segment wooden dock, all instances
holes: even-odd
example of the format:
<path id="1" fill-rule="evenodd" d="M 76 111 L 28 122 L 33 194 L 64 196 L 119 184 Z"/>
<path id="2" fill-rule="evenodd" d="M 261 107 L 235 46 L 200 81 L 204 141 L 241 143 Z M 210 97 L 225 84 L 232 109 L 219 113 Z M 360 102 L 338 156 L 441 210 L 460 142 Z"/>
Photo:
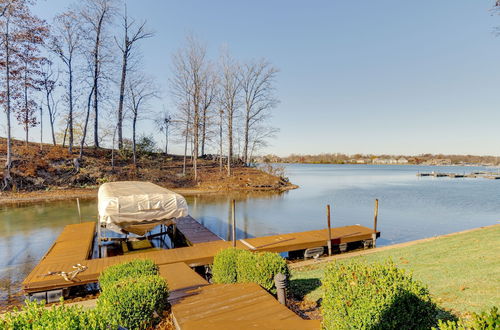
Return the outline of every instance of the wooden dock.
<path id="1" fill-rule="evenodd" d="M 241 284 L 213 284 L 190 291 L 188 295 L 172 305 L 172 312 L 176 328 L 185 330 L 206 329 L 263 329 L 295 329 L 299 330 L 320 329 L 320 320 L 304 320 L 280 303 L 256 283 L 243 283 Z"/>
<path id="2" fill-rule="evenodd" d="M 222 240 L 221 238 L 204 226 L 190 216 L 176 219 L 176 228 L 182 235 L 185 239 L 186 243 L 191 246 L 196 244 L 214 241 Z"/>
<path id="3" fill-rule="evenodd" d="M 147 258 L 152 260 L 159 266 L 179 263 L 183 263 L 190 267 L 201 266 L 211 264 L 215 255 L 220 251 L 232 246 L 231 242 L 220 240 L 194 244 L 193 246 L 164 250 L 145 251 L 127 255 L 109 257 L 89 260 L 85 257 L 90 249 L 93 239 L 93 235 L 83 235 L 84 229 L 90 233 L 90 228 L 95 229 L 95 223 L 84 223 L 80 225 L 69 225 L 73 227 L 65 229 L 54 245 L 47 254 L 25 279 L 22 284 L 23 290 L 28 293 L 32 293 L 57 289 L 97 282 L 101 271 L 110 266 L 139 258 Z M 253 251 L 288 252 L 327 245 L 328 236 L 327 229 L 246 239 L 237 241 L 236 247 Z M 372 238 L 373 229 L 357 225 L 334 228 L 331 229 L 332 245 L 368 240 Z M 67 272 L 72 271 L 75 264 L 85 265 L 87 269 L 76 276 L 74 280 L 68 281 L 53 272 Z M 377 231 L 377 236 L 381 235 Z"/>
<path id="4" fill-rule="evenodd" d="M 418 172 L 416 175 L 419 177 L 426 177 L 430 176 L 437 177 L 461 178 L 481 178 L 492 179 L 496 180 L 500 179 L 500 173 L 488 172 L 474 172 L 466 174 L 465 173 L 461 174 L 457 173 L 446 173 L 434 172 L 426 173 Z"/>

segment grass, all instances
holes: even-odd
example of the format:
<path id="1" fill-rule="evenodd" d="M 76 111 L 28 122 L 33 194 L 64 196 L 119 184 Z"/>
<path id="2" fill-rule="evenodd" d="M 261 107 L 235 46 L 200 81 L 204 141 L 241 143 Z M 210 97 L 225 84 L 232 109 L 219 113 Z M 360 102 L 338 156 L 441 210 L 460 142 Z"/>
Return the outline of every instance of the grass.
<path id="1" fill-rule="evenodd" d="M 486 310 L 493 306 L 500 306 L 500 224 L 474 231 L 441 238 L 410 246 L 396 248 L 361 256 L 335 261 L 343 263 L 362 260 L 369 262 L 382 261 L 390 259 L 399 267 L 411 271 L 414 277 L 427 285 L 434 299 L 439 306 L 459 315 Z M 311 301 L 318 301 L 322 295 L 321 280 L 324 274 L 324 269 L 327 263 L 324 263 L 292 270 L 291 291 L 296 297 Z"/>

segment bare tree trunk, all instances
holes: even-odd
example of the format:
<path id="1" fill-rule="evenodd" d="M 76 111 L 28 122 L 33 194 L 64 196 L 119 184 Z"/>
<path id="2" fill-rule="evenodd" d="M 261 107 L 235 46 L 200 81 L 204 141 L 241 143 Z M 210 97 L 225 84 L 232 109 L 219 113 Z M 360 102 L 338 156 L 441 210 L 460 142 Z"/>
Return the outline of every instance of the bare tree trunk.
<path id="1" fill-rule="evenodd" d="M 205 155 L 205 148 L 206 134 L 207 116 L 207 109 L 205 106 L 203 109 L 202 132 L 202 136 L 201 149 L 201 154 L 202 156 Z"/>
<path id="2" fill-rule="evenodd" d="M 50 97 L 49 93 L 46 93 L 46 98 L 49 115 L 49 120 L 51 128 L 51 132 L 52 140 L 54 147 L 56 144 L 56 142 L 54 128 L 54 119 L 52 113 L 52 108 L 50 102 Z"/>
<path id="3" fill-rule="evenodd" d="M 27 70 L 25 70 L 24 75 L 24 93 L 25 113 L 24 127 L 25 131 L 25 144 L 26 148 L 28 146 L 29 132 L 29 117 L 28 100 L 28 96 L 27 77 Z"/>
<path id="4" fill-rule="evenodd" d="M 168 156 L 168 124 L 165 128 L 165 142 L 166 140 L 165 145 L 165 156 Z"/>
<path id="5" fill-rule="evenodd" d="M 9 32 L 9 19 L 6 23 L 5 43 L 5 47 L 6 61 L 5 65 L 6 79 L 6 109 L 7 131 L 7 153 L 5 166 L 6 172 L 4 178 L 10 177 L 10 172 L 12 161 L 12 150 L 11 127 L 11 97 L 10 74 L 10 55 Z M 4 179 L 4 185 L 7 186 L 7 179 Z"/>
<path id="6" fill-rule="evenodd" d="M 41 105 L 39 109 L 40 111 L 40 149 L 42 152 L 43 148 L 43 109 Z"/>
<path id="7" fill-rule="evenodd" d="M 232 114 L 230 114 L 228 120 L 228 150 L 227 169 L 227 175 L 231 177 L 231 165 L 233 154 L 233 118 Z"/>
<path id="8" fill-rule="evenodd" d="M 188 138 L 189 130 L 189 117 L 186 121 L 185 137 L 184 150 L 183 169 L 183 174 L 185 177 L 186 173 L 187 153 Z"/>
<path id="9" fill-rule="evenodd" d="M 135 112 L 133 117 L 132 128 L 132 132 L 133 154 L 133 162 L 135 167 L 137 168 L 137 164 L 136 149 L 136 128 L 137 116 L 137 112 Z"/>
<path id="10" fill-rule="evenodd" d="M 96 32 L 96 37 L 94 51 L 94 78 L 93 82 L 94 88 L 93 86 L 94 92 L 93 94 L 94 98 L 94 105 L 93 103 L 95 119 L 94 120 L 94 147 L 99 149 L 98 124 L 98 97 L 99 93 L 98 82 L 100 73 L 99 66 L 100 68 L 99 52 L 101 44 L 100 43 L 101 31 L 104 15 L 100 18 Z"/>
<path id="11" fill-rule="evenodd" d="M 69 144 L 68 149 L 69 153 L 72 153 L 73 151 L 74 136 L 73 131 L 73 79 L 72 64 L 70 59 L 69 62 L 69 94 L 69 119 L 68 117 L 69 125 Z"/>
<path id="12" fill-rule="evenodd" d="M 194 103 L 194 119 L 193 130 L 194 134 L 193 149 L 193 160 L 194 178 L 195 182 L 198 179 L 197 174 L 197 165 L 199 146 L 199 107 L 196 101 Z"/>
<path id="13" fill-rule="evenodd" d="M 69 125 L 69 122 L 67 122 L 66 127 L 64 133 L 62 147 L 64 148 L 66 143 L 66 139 Z"/>
<path id="14" fill-rule="evenodd" d="M 80 145 L 79 160 L 81 160 L 83 156 L 83 150 L 86 137 L 87 133 L 87 129 L 89 120 L 90 113 L 91 103 L 92 96 L 94 92 L 94 89 L 93 86 L 88 97 L 87 107 L 87 111 L 83 129 L 81 142 Z"/>
<path id="15" fill-rule="evenodd" d="M 221 109 L 220 113 L 219 130 L 219 148 L 220 146 L 219 153 L 219 163 L 220 171 L 222 174 L 223 168 L 223 112 Z"/>
<path id="16" fill-rule="evenodd" d="M 120 87 L 120 91 L 118 109 L 118 123 L 117 127 L 118 131 L 118 148 L 121 150 L 123 147 L 123 139 L 122 135 L 123 119 L 123 109 L 125 90 L 126 77 L 127 69 L 128 51 L 126 49 L 123 53 L 121 78 Z M 128 40 L 127 38 L 126 36 L 126 40 Z"/>
<path id="17" fill-rule="evenodd" d="M 249 135 L 249 123 L 250 121 L 249 116 L 249 112 L 247 111 L 245 120 L 244 137 L 244 142 L 243 159 L 244 163 L 248 165 L 248 155 Z"/>

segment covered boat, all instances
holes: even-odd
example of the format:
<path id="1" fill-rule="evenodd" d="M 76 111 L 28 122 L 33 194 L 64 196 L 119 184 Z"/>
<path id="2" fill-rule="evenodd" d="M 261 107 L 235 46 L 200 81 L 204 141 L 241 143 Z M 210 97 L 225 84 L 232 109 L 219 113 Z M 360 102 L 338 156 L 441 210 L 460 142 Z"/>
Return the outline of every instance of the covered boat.
<path id="1" fill-rule="evenodd" d="M 175 219 L 189 215 L 186 201 L 183 196 L 164 188 L 149 182 L 129 181 L 106 183 L 101 185 L 98 192 L 99 232 L 99 239 L 101 239 L 100 229 L 105 228 L 121 234 L 127 234 L 132 233 L 141 236 L 143 236 L 157 226 L 162 224 L 167 226 L 175 223 Z"/>

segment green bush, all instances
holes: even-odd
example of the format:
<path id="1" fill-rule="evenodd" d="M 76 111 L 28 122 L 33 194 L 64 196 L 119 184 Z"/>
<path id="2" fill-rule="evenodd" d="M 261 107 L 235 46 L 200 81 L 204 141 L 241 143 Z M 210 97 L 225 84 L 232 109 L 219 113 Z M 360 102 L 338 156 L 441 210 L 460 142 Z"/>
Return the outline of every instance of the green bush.
<path id="1" fill-rule="evenodd" d="M 437 329 L 442 330 L 464 330 L 468 329 L 489 330 L 495 330 L 500 329 L 500 315 L 497 307 L 492 307 L 489 311 L 480 313 L 482 314 L 473 313 L 472 317 L 468 320 L 450 321 L 439 321 Z"/>
<path id="2" fill-rule="evenodd" d="M 286 260 L 276 253 L 265 252 L 257 254 L 257 268 L 255 266 L 257 283 L 261 285 L 265 289 L 271 293 L 276 294 L 276 288 L 274 282 L 274 276 L 279 273 L 285 274 L 290 279 L 290 274 Z"/>
<path id="3" fill-rule="evenodd" d="M 237 282 L 236 261 L 238 254 L 242 251 L 244 251 L 240 249 L 230 248 L 221 251 L 215 255 L 214 260 L 212 267 L 212 281 L 215 283 L 224 284 Z"/>
<path id="4" fill-rule="evenodd" d="M 5 314 L 2 320 L 0 317 L 0 329 L 74 329 L 78 330 L 82 329 L 96 329 L 94 330 L 107 329 L 112 326 L 117 327 L 111 321 L 102 316 L 98 310 L 84 310 L 78 306 L 74 306 L 68 307 L 63 304 L 46 308 L 44 302 L 32 302 L 26 301 L 26 304 L 21 311 L 17 310 Z"/>
<path id="5" fill-rule="evenodd" d="M 345 264 L 333 263 L 327 267 L 323 282 L 324 294 L 322 303 L 323 325 L 324 329 L 428 329 L 436 323 L 437 306 L 431 301 L 428 289 L 419 282 L 412 279 L 411 275 L 398 268 L 391 262 L 383 264 L 368 264 L 361 262 L 350 262 Z"/>
<path id="6" fill-rule="evenodd" d="M 237 279 L 237 283 L 258 283 L 257 274 L 258 254 L 245 250 L 241 250 L 237 257 L 236 263 Z"/>
<path id="7" fill-rule="evenodd" d="M 134 259 L 132 261 L 116 265 L 111 266 L 107 268 L 100 274 L 99 281 L 99 285 L 102 290 L 120 280 L 127 278 L 137 278 L 141 276 L 156 275 L 158 274 L 158 267 L 152 260 L 146 259 Z"/>
<path id="8" fill-rule="evenodd" d="M 154 324 L 157 318 L 161 316 L 168 303 L 168 288 L 164 279 L 157 275 L 144 275 L 137 277 L 129 277 L 118 281 L 105 287 L 98 299 L 98 310 L 109 319 L 114 321 L 121 326 L 130 329 L 145 329 Z"/>
<path id="9" fill-rule="evenodd" d="M 289 277 L 290 273 L 286 262 L 279 254 L 266 252 L 260 253 L 254 253 L 246 250 L 231 248 L 220 251 L 215 257 L 212 269 L 212 279 L 214 283 L 256 283 L 260 285 L 265 289 L 275 294 L 276 290 L 274 283 L 274 276 L 279 273 L 282 273 Z"/>

